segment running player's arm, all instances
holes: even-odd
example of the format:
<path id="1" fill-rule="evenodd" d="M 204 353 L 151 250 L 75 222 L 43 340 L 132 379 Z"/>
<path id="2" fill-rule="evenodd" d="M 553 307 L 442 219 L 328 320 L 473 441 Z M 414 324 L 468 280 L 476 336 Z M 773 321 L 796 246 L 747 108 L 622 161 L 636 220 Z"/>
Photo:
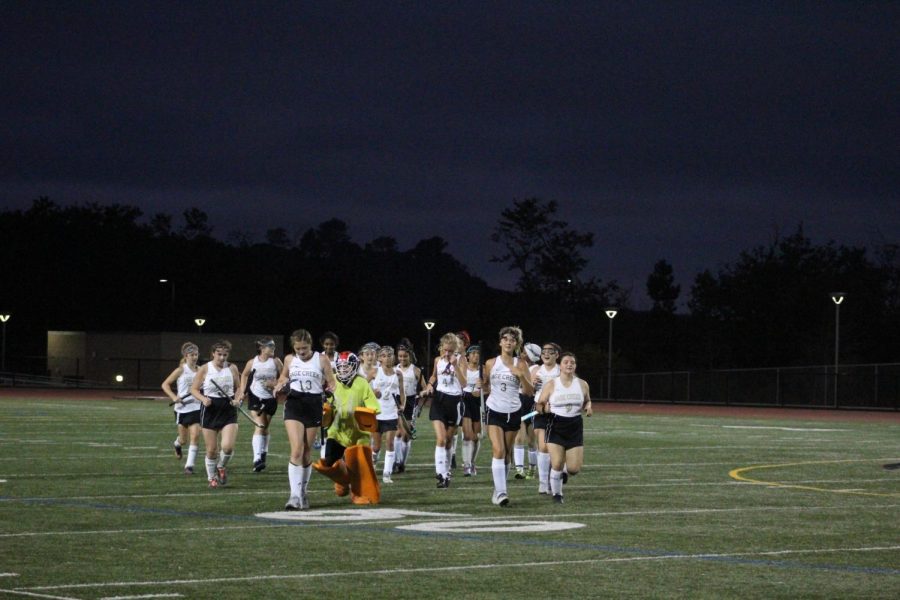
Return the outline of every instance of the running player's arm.
<path id="1" fill-rule="evenodd" d="M 587 417 L 591 417 L 593 413 L 592 408 L 592 403 L 590 395 L 589 386 L 586 381 L 579 379 L 579 382 L 581 386 L 583 393 L 585 399 L 582 407 Z"/>
<path id="2" fill-rule="evenodd" d="M 243 401 L 244 390 L 244 386 L 239 386 L 234 392 L 234 396 L 231 402 L 232 405 L 237 406 L 241 405 Z M 234 381 L 240 381 L 241 379 L 240 374 L 236 366 L 232 362 L 229 366 Z"/>
<path id="3" fill-rule="evenodd" d="M 520 382 L 521 392 L 529 396 L 534 396 L 534 386 L 531 379 L 531 374 L 527 362 L 519 360 L 517 367 Z"/>
<path id="4" fill-rule="evenodd" d="M 240 376 L 240 382 L 239 389 L 244 390 L 248 388 L 250 374 L 252 373 L 253 359 L 250 359 L 246 364 L 244 369 Z"/>
<path id="5" fill-rule="evenodd" d="M 192 383 L 190 392 L 192 396 L 204 406 L 209 406 L 211 403 L 210 399 L 203 395 L 202 390 L 202 385 L 206 378 L 206 376 L 208 371 L 206 363 L 200 367 Z"/>
<path id="6" fill-rule="evenodd" d="M 336 382 L 330 360 L 328 358 L 324 353 L 320 353 L 320 366 L 324 375 L 325 383 L 324 390 L 327 392 L 333 392 L 336 387 Z"/>
<path id="7" fill-rule="evenodd" d="M 175 403 L 181 402 L 181 400 L 174 391 L 172 387 L 180 376 L 183 370 L 181 367 L 178 367 L 167 377 L 161 385 L 162 391 Z"/>
<path id="8" fill-rule="evenodd" d="M 487 378 L 482 375 L 482 387 L 481 385 L 482 392 L 482 396 L 486 397 L 490 395 L 490 374 L 494 365 L 495 358 L 491 358 L 484 363 L 484 367 L 482 373 L 486 373 L 488 374 Z"/>
<path id="9" fill-rule="evenodd" d="M 467 376 L 468 366 L 467 360 L 465 356 L 461 354 L 457 360 L 456 358 L 456 364 L 455 366 L 457 379 L 458 379 L 462 388 L 465 388 L 467 384 Z"/>
<path id="10" fill-rule="evenodd" d="M 549 412 L 549 399 L 554 389 L 554 383 L 557 379 L 551 379 L 542 389 L 539 399 L 536 401 L 535 408 L 538 412 L 543 413 Z"/>
<path id="11" fill-rule="evenodd" d="M 399 396 L 399 405 L 398 407 L 401 412 L 405 409 L 406 401 L 405 385 L 404 385 L 402 376 L 395 367 L 395 372 L 397 375 L 398 380 Z"/>
<path id="12" fill-rule="evenodd" d="M 433 394 L 437 381 L 437 366 L 441 357 L 435 357 L 432 367 L 432 373 L 428 380 L 427 386 L 424 391 L 424 394 L 429 395 Z"/>
<path id="13" fill-rule="evenodd" d="M 281 374 L 275 386 L 274 390 L 281 390 L 283 386 L 287 385 L 289 381 L 289 370 L 290 364 L 295 355 L 291 354 L 286 356 L 283 365 L 280 370 Z"/>

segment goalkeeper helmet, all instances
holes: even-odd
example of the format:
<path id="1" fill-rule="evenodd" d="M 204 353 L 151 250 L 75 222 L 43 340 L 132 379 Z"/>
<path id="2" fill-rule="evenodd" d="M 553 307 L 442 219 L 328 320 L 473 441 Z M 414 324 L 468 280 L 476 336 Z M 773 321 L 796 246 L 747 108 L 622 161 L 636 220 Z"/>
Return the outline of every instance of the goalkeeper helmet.
<path id="1" fill-rule="evenodd" d="M 357 373 L 359 366 L 359 359 L 356 354 L 349 351 L 341 351 L 338 356 L 335 363 L 336 378 L 345 385 L 349 385 Z"/>

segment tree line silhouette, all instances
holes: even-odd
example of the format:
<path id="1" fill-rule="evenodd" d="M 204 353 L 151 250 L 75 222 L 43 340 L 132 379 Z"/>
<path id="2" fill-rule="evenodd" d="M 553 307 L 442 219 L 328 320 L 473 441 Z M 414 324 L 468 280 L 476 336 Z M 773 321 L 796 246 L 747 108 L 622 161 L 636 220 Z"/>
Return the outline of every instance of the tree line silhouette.
<path id="1" fill-rule="evenodd" d="M 447 252 L 447 242 L 438 236 L 424 238 L 407 250 L 399 250 L 396 239 L 384 235 L 361 245 L 351 239 L 348 222 L 332 218 L 293 237 L 281 227 L 266 231 L 264 243 L 253 243 L 244 235 L 231 234 L 225 242 L 215 238 L 206 214 L 195 207 L 185 210 L 178 224 L 171 215 L 156 214 L 143 223 L 141 209 L 121 204 L 63 206 L 41 197 L 29 209 L 0 211 L 3 283 L 0 287 L 0 310 L 14 315 L 8 324 L 7 354 L 46 354 L 46 330 L 131 331 L 192 331 L 194 317 L 206 317 L 209 331 L 286 334 L 298 327 L 339 332 L 343 347 L 354 348 L 371 339 L 390 344 L 405 336 L 417 342 L 419 354 L 424 357 L 425 318 L 439 322 L 434 333 L 463 329 L 485 342 L 487 352 L 496 351 L 496 333 L 502 325 L 520 324 L 530 341 L 555 341 L 579 354 L 579 370 L 588 375 L 605 371 L 609 321 L 603 310 L 613 304 L 621 309 L 615 321 L 614 362 L 617 370 L 664 370 L 823 364 L 833 361 L 834 307 L 828 293 L 841 290 L 848 296 L 841 308 L 841 362 L 890 362 L 900 360 L 900 251 L 897 244 L 883 243 L 871 253 L 865 248 L 812 243 L 799 226 L 795 232 L 743 252 L 732 263 L 696 274 L 683 314 L 676 311 L 681 293 L 670 264 L 661 258 L 647 276 L 647 293 L 654 305 L 650 311 L 629 310 L 629 292 L 615 282 L 587 276 L 583 251 L 593 245 L 592 233 L 577 231 L 556 217 L 557 202 L 531 198 L 515 201 L 501 212 L 491 237 L 498 251 L 493 258 L 519 275 L 516 291 L 493 289 Z"/>

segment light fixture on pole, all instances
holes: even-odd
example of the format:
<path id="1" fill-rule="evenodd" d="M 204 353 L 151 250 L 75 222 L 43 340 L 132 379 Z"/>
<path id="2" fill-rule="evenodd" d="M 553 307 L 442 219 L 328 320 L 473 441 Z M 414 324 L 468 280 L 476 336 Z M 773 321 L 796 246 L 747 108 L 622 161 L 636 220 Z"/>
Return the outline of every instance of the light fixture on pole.
<path id="1" fill-rule="evenodd" d="M 605 310 L 605 313 L 609 320 L 608 352 L 608 367 L 607 390 L 607 399 L 611 399 L 612 369 L 612 351 L 613 329 L 613 320 L 619 312 L 614 306 Z"/>
<path id="2" fill-rule="evenodd" d="M 427 331 L 426 354 L 426 380 L 430 374 L 431 364 L 431 358 L 430 354 L 431 350 L 431 331 L 434 327 L 436 323 L 433 321 L 425 321 L 424 325 Z"/>
<path id="3" fill-rule="evenodd" d="M 0 322 L 2 322 L 2 352 L 0 352 L 0 355 L 2 355 L 2 359 L 0 359 L 0 370 L 5 371 L 6 369 L 5 359 L 6 357 L 6 325 L 7 321 L 11 318 L 11 314 L 5 313 L 0 315 Z"/>
<path id="4" fill-rule="evenodd" d="M 839 314 L 840 306 L 847 295 L 843 292 L 832 292 L 830 295 L 831 299 L 835 305 L 835 337 L 834 360 L 834 407 L 837 408 L 838 404 L 838 379 L 839 357 Z"/>
<path id="5" fill-rule="evenodd" d="M 201 336 L 202 334 L 202 328 L 206 321 L 206 319 L 201 317 L 199 317 L 194 319 L 194 321 L 198 328 L 198 332 Z"/>
<path id="6" fill-rule="evenodd" d="M 169 284 L 169 310 L 167 311 L 169 316 L 168 323 L 165 324 L 170 327 L 175 325 L 175 279 L 160 278 L 159 282 Z"/>

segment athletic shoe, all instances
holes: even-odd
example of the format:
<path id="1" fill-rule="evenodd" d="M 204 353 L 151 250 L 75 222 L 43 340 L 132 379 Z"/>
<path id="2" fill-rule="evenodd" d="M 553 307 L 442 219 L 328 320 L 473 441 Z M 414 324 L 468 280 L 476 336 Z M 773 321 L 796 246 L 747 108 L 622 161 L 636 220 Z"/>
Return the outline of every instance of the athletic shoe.
<path id="1" fill-rule="evenodd" d="M 524 467 L 518 466 L 517 465 L 515 475 L 515 479 L 517 479 L 521 480 L 526 478 L 525 470 Z"/>
<path id="2" fill-rule="evenodd" d="M 399 467 L 399 463 L 394 462 L 396 463 L 393 465 L 391 474 L 396 474 L 400 472 Z"/>
<path id="3" fill-rule="evenodd" d="M 404 473 L 405 471 L 405 463 L 396 463 L 395 465 L 397 474 L 398 473 Z"/>
<path id="4" fill-rule="evenodd" d="M 445 478 L 443 479 L 441 487 L 445 489 L 450 487 L 451 479 L 449 472 Z"/>
<path id="5" fill-rule="evenodd" d="M 252 472 L 258 473 L 262 471 L 264 467 L 264 465 L 261 460 L 262 459 L 258 459 L 254 461 L 252 470 L 254 471 Z"/>
<path id="6" fill-rule="evenodd" d="M 560 494 L 555 494 L 553 497 L 553 502 L 557 504 L 561 504 L 565 501 L 563 501 L 563 496 Z"/>
<path id="7" fill-rule="evenodd" d="M 262 451 L 260 460 L 261 462 L 261 466 L 260 470 L 264 470 L 266 467 L 267 456 L 267 452 L 263 452 Z"/>
<path id="8" fill-rule="evenodd" d="M 382 482 L 386 484 L 392 484 L 394 483 L 390 475 L 391 474 L 386 473 L 384 474 L 383 475 Z"/>
<path id="9" fill-rule="evenodd" d="M 193 475 L 194 473 L 194 467 L 190 466 L 186 466 L 184 469 L 184 474 L 187 475 Z"/>
<path id="10" fill-rule="evenodd" d="M 301 509 L 304 510 L 308 510 L 309 508 L 309 503 L 308 496 L 305 494 L 301 496 Z"/>
<path id="11" fill-rule="evenodd" d="M 214 478 L 209 480 L 209 484 L 208 484 L 210 488 L 218 488 L 220 484 L 217 478 Z"/>
<path id="12" fill-rule="evenodd" d="M 471 464 L 473 465 L 470 465 L 470 472 L 471 476 L 476 476 L 477 474 L 477 469 L 475 464 Z"/>
<path id="13" fill-rule="evenodd" d="M 569 481 L 568 480 L 569 476 L 567 472 L 563 471 L 562 474 L 562 483 L 565 484 Z"/>
<path id="14" fill-rule="evenodd" d="M 507 506 L 509 503 L 509 499 L 508 495 L 504 492 L 494 493 L 492 500 L 493 504 L 500 506 Z"/>
<path id="15" fill-rule="evenodd" d="M 283 509 L 290 511 L 296 511 L 301 509 L 301 499 L 296 496 L 291 496 L 285 505 Z"/>
<path id="16" fill-rule="evenodd" d="M 451 469 L 456 469 L 457 467 L 457 461 L 456 456 L 455 454 L 451 456 Z"/>
<path id="17" fill-rule="evenodd" d="M 536 471 L 536 467 L 534 466 L 530 466 L 526 473 L 526 480 L 530 480 L 535 478 Z"/>
<path id="18" fill-rule="evenodd" d="M 540 486 L 539 484 L 539 494 L 542 495 L 549 495 L 550 493 L 549 487 L 545 485 L 541 484 Z"/>
<path id="19" fill-rule="evenodd" d="M 470 465 L 466 464 L 467 465 L 464 465 L 463 471 L 464 477 L 470 477 L 471 475 L 471 469 Z"/>
<path id="20" fill-rule="evenodd" d="M 225 467 L 217 467 L 217 478 L 219 483 L 223 486 L 227 484 L 227 471 Z"/>
<path id="21" fill-rule="evenodd" d="M 174 451 L 175 453 L 177 458 L 181 459 L 183 455 L 182 451 L 182 447 L 181 445 L 177 443 L 173 443 Z"/>
<path id="22" fill-rule="evenodd" d="M 437 479 L 438 479 L 436 487 L 440 489 L 445 489 L 449 487 L 449 479 L 441 475 L 436 475 Z"/>

